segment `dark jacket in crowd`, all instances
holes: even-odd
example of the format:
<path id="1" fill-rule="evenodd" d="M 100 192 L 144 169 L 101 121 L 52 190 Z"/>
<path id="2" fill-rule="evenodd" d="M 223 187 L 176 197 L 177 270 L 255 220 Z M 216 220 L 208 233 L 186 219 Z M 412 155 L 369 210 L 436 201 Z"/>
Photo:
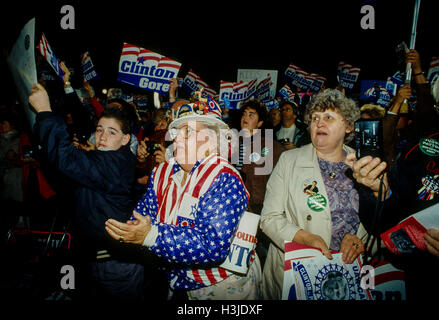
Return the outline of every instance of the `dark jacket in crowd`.
<path id="1" fill-rule="evenodd" d="M 42 112 L 37 115 L 35 128 L 44 152 L 47 152 L 48 159 L 59 170 L 77 183 L 75 195 L 76 210 L 75 219 L 75 235 L 81 250 L 87 250 L 91 258 L 96 257 L 96 250 L 111 249 L 119 245 L 108 236 L 105 230 L 105 221 L 110 218 L 125 222 L 131 216 L 134 205 L 132 198 L 132 188 L 135 178 L 135 157 L 129 148 L 129 144 L 116 151 L 90 151 L 86 152 L 73 147 L 64 121 L 58 116 L 51 112 Z"/>
<path id="2" fill-rule="evenodd" d="M 400 155 L 393 165 L 388 178 L 391 191 L 390 197 L 384 201 L 383 208 L 376 235 L 386 231 L 396 225 L 402 220 L 413 214 L 433 205 L 439 202 L 438 192 L 439 188 L 439 148 L 433 153 L 426 152 L 423 139 L 430 139 L 430 145 L 439 145 L 439 131 L 419 139 L 417 144 L 413 145 Z M 407 299 L 431 299 L 434 297 L 426 293 L 439 288 L 439 279 L 436 274 L 439 267 L 439 260 L 430 253 L 413 248 L 411 251 L 401 255 L 393 255 L 384 249 L 384 259 L 390 262 L 396 267 L 405 271 Z M 373 227 L 372 219 L 375 211 L 376 201 L 371 191 L 359 185 L 360 209 L 360 219 L 366 229 L 370 232 Z"/>
<path id="3" fill-rule="evenodd" d="M 250 194 L 250 197 L 248 210 L 254 213 L 260 214 L 263 204 L 267 183 L 272 171 L 276 165 L 279 158 L 284 149 L 280 143 L 273 139 L 271 144 L 266 143 L 266 137 L 259 132 L 249 138 L 245 138 L 244 141 L 247 140 L 246 144 L 250 147 L 244 151 L 244 163 L 241 170 L 246 187 Z"/>
<path id="4" fill-rule="evenodd" d="M 311 141 L 310 135 L 306 124 L 298 120 L 295 121 L 296 128 L 294 136 L 293 141 L 291 141 L 296 147 L 300 147 L 310 143 Z M 281 123 L 275 127 L 274 128 L 274 139 L 278 140 L 277 137 L 281 128 L 282 128 L 282 124 Z"/>

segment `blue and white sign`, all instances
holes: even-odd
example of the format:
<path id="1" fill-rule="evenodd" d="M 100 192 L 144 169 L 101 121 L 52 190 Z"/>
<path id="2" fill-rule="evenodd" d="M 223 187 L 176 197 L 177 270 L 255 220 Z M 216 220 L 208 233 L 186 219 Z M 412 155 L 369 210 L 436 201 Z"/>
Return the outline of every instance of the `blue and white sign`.
<path id="1" fill-rule="evenodd" d="M 39 43 L 38 48 L 40 52 L 42 55 L 51 66 L 56 73 L 63 82 L 64 80 L 64 73 L 60 66 L 60 64 L 54 53 L 47 40 L 47 39 L 43 33 L 42 37 Z"/>
<path id="2" fill-rule="evenodd" d="M 96 71 L 95 67 L 92 62 L 89 52 L 85 52 L 82 56 L 82 64 L 83 76 L 85 81 L 97 80 L 100 79 L 99 76 Z"/>
<path id="3" fill-rule="evenodd" d="M 342 61 L 340 62 L 339 62 L 337 71 L 338 81 L 343 87 L 344 88 L 349 91 L 353 89 L 354 86 L 358 79 L 361 69 L 353 66 Z"/>
<path id="4" fill-rule="evenodd" d="M 119 63 L 119 72 L 117 80 L 141 88 L 154 92 L 157 92 L 162 95 L 166 95 L 169 91 L 170 79 L 177 77 L 181 64 L 162 55 L 140 47 L 126 43 L 124 43 L 121 56 Z"/>

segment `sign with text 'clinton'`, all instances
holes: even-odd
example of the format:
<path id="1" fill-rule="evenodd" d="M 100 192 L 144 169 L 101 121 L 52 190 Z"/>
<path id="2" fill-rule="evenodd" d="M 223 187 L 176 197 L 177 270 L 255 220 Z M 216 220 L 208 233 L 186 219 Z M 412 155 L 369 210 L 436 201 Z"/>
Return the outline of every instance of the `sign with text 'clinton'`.
<path id="1" fill-rule="evenodd" d="M 269 86 L 269 93 L 267 98 L 274 98 L 276 94 L 278 71 L 276 70 L 251 69 L 250 69 L 238 69 L 237 74 L 237 82 L 244 81 L 250 81 L 256 78 L 260 83 L 269 78 L 271 83 Z"/>
<path id="2" fill-rule="evenodd" d="M 187 91 L 192 94 L 192 93 L 196 91 L 200 91 L 202 89 L 209 95 L 215 99 L 217 99 L 218 94 L 204 81 L 191 69 L 190 69 L 187 74 L 183 81 L 182 86 Z"/>
<path id="3" fill-rule="evenodd" d="M 353 66 L 345 62 L 341 61 L 338 65 L 337 71 L 338 79 L 339 83 L 347 90 L 352 90 L 354 86 L 358 79 L 361 69 Z"/>
<path id="4" fill-rule="evenodd" d="M 169 91 L 169 80 L 176 77 L 182 64 L 155 52 L 137 46 L 126 43 L 124 43 L 121 56 L 119 63 L 119 72 L 117 80 L 141 88 L 158 93 L 165 96 Z"/>
<path id="5" fill-rule="evenodd" d="M 40 41 L 37 47 L 40 52 L 56 73 L 61 80 L 64 81 L 64 73 L 60 66 L 60 64 L 53 51 L 45 35 L 43 33 Z"/>
<path id="6" fill-rule="evenodd" d="M 270 94 L 270 88 L 272 84 L 270 75 L 262 81 L 258 81 L 258 79 L 254 79 L 250 81 L 231 82 L 225 81 L 220 82 L 220 96 L 219 100 L 220 104 L 223 102 L 227 101 L 229 105 L 228 108 L 231 109 L 239 109 L 241 102 L 253 98 L 263 100 L 268 99 Z"/>
<path id="7" fill-rule="evenodd" d="M 291 62 L 285 72 L 285 77 L 289 83 L 304 90 L 309 89 L 315 92 L 319 91 L 322 86 L 326 80 L 326 78 L 317 74 L 313 73 L 309 73 L 297 66 L 292 63 Z"/>

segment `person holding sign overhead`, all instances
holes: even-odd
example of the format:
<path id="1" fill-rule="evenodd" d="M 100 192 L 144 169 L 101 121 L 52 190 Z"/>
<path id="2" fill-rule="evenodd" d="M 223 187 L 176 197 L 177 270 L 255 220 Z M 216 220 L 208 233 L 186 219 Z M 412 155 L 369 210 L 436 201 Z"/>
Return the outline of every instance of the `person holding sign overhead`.
<path id="1" fill-rule="evenodd" d="M 208 96 L 207 100 L 181 106 L 169 128 L 174 140 L 174 157 L 156 166 L 151 175 L 148 189 L 136 207 L 131 221 L 124 223 L 110 218 L 106 223 L 106 229 L 110 236 L 120 241 L 145 246 L 156 255 L 164 259 L 171 264 L 168 269 L 170 292 L 174 299 L 259 299 L 260 264 L 257 256 L 247 251 L 248 259 L 241 259 L 238 263 L 249 263 L 247 274 L 238 274 L 228 270 L 222 265 L 237 248 L 231 246 L 238 224 L 248 205 L 249 195 L 237 170 L 226 160 L 229 150 L 228 127 L 221 119 L 221 112 L 217 103 Z"/>
<path id="2" fill-rule="evenodd" d="M 79 290 L 83 299 L 124 300 L 144 300 L 144 267 L 140 262 L 127 254 L 127 247 L 109 237 L 105 231 L 104 224 L 107 218 L 128 219 L 133 206 L 132 193 L 135 176 L 135 157 L 129 149 L 130 136 L 132 125 L 127 113 L 116 107 L 107 108 L 100 117 L 95 132 L 96 150 L 86 152 L 76 149 L 72 144 L 63 119 L 53 112 L 47 91 L 39 84 L 34 84 L 28 100 L 37 113 L 34 130 L 39 138 L 43 153 L 47 155 L 49 162 L 60 172 L 75 182 L 75 215 L 73 221 L 74 245 L 78 258 L 74 265 L 79 267 Z"/>
<path id="3" fill-rule="evenodd" d="M 367 234 L 359 219 L 358 193 L 354 188 L 354 183 L 344 174 L 348 167 L 344 160 L 351 149 L 344 144 L 352 140 L 354 123 L 361 115 L 354 101 L 345 97 L 339 90 L 327 89 L 313 97 L 306 109 L 305 120 L 308 124 L 312 143 L 299 148 L 283 152 L 269 179 L 261 216 L 261 229 L 271 240 L 267 258 L 264 266 L 261 290 L 264 299 L 281 299 L 284 269 L 284 241 L 292 241 L 318 248 L 328 259 L 332 259 L 331 250 L 343 252 L 343 261 L 350 265 L 364 250 L 364 244 Z"/>

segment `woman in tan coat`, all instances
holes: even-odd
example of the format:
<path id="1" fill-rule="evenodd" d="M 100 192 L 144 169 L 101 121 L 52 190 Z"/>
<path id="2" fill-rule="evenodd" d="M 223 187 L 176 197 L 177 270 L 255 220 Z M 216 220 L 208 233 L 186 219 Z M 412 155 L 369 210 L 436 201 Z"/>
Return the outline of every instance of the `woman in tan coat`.
<path id="1" fill-rule="evenodd" d="M 262 291 L 264 299 L 281 299 L 284 269 L 284 241 L 293 241 L 321 249 L 323 254 L 331 259 L 331 250 L 343 252 L 344 263 L 352 263 L 364 249 L 364 244 L 367 234 L 359 219 L 358 195 L 353 183 L 345 174 L 348 167 L 345 163 L 345 156 L 353 150 L 344 144 L 352 140 L 354 123 L 361 115 L 354 101 L 347 98 L 339 91 L 329 89 L 316 95 L 307 107 L 305 118 L 309 125 L 312 143 L 283 153 L 272 173 L 268 183 L 261 215 L 261 229 L 272 240 L 263 272 Z M 304 192 L 311 188 L 317 192 Z"/>

